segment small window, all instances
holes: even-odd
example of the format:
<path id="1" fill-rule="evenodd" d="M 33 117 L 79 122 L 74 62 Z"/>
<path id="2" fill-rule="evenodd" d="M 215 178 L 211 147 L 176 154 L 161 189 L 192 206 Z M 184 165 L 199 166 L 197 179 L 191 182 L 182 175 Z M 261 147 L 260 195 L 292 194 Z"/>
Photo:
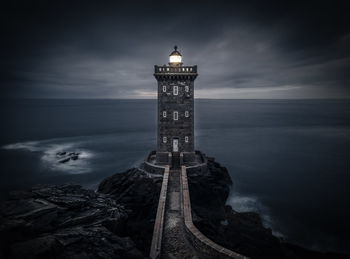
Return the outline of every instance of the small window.
<path id="1" fill-rule="evenodd" d="M 189 117 L 189 111 L 185 111 L 185 117 Z"/>
<path id="2" fill-rule="evenodd" d="M 168 71 L 169 71 L 169 68 L 165 69 Z"/>
<path id="3" fill-rule="evenodd" d="M 185 142 L 188 143 L 189 141 L 189 140 L 188 136 L 185 136 Z"/>
<path id="4" fill-rule="evenodd" d="M 186 68 L 187 73 L 188 72 L 188 68 Z"/>
<path id="5" fill-rule="evenodd" d="M 173 116 L 174 114 L 174 120 L 178 120 L 178 112 L 176 111 L 175 110 Z"/>
<path id="6" fill-rule="evenodd" d="M 190 71 L 192 71 L 192 68 L 190 68 Z"/>
<path id="7" fill-rule="evenodd" d="M 163 137 L 163 143 L 167 143 L 167 137 Z"/>
<path id="8" fill-rule="evenodd" d="M 176 95 L 178 95 L 178 86 L 174 86 L 173 90 L 173 94 Z"/>
<path id="9" fill-rule="evenodd" d="M 167 116 L 167 112 L 165 111 L 163 111 L 163 117 L 166 118 Z"/>
<path id="10" fill-rule="evenodd" d="M 166 85 L 163 85 L 163 92 L 166 92 Z"/>
<path id="11" fill-rule="evenodd" d="M 188 92 L 189 92 L 189 86 L 187 84 L 185 87 L 185 91 Z"/>

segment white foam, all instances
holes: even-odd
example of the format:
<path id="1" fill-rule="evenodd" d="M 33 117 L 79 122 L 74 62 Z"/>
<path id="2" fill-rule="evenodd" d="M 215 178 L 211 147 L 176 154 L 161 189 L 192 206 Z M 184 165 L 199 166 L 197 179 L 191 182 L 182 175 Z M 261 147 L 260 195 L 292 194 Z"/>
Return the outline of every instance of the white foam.
<path id="1" fill-rule="evenodd" d="M 40 151 L 40 147 L 38 147 L 39 142 L 37 141 L 28 141 L 30 142 L 25 142 L 9 144 L 1 147 L 4 149 L 12 150 L 19 149 L 23 149 L 34 152 L 36 151 Z"/>
<path id="2" fill-rule="evenodd" d="M 238 193 L 235 193 L 231 194 L 229 199 L 227 203 L 232 206 L 233 209 L 238 212 L 259 212 L 259 205 L 257 199 L 252 197 L 242 196 L 241 197 Z"/>
<path id="3" fill-rule="evenodd" d="M 40 160 L 42 168 L 48 171 L 52 170 L 72 174 L 79 174 L 91 172 L 91 168 L 89 164 L 90 160 L 93 156 L 92 152 L 80 147 L 82 143 L 78 142 L 65 142 L 64 139 L 51 139 L 53 140 L 32 141 L 10 144 L 2 147 L 3 149 L 12 150 L 20 149 L 25 150 L 32 152 L 40 152 L 41 154 Z M 72 152 L 79 153 L 78 160 L 70 160 L 64 163 L 60 163 L 56 153 L 61 152 Z"/>
<path id="4" fill-rule="evenodd" d="M 279 238 L 285 238 L 285 237 L 282 233 L 277 230 L 273 223 L 273 221 L 270 215 L 269 216 L 269 211 L 258 199 L 258 198 L 250 196 L 245 196 L 237 192 L 233 192 L 235 193 L 231 193 L 229 199 L 227 200 L 227 204 L 231 206 L 235 211 L 240 212 L 254 212 L 259 214 L 262 219 L 262 222 L 265 228 L 271 228 L 272 230 L 273 235 L 274 235 Z"/>

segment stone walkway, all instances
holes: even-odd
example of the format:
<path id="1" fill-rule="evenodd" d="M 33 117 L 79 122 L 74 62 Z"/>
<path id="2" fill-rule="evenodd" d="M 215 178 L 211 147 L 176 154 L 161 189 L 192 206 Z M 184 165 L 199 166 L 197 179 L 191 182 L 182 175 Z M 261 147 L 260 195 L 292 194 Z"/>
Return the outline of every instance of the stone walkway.
<path id="1" fill-rule="evenodd" d="M 170 170 L 169 175 L 168 189 L 167 196 L 167 202 L 165 210 L 165 220 L 163 236 L 161 254 L 161 258 L 199 258 L 196 254 L 192 247 L 185 238 L 183 231 L 183 219 L 181 215 L 180 194 L 180 170 Z"/>

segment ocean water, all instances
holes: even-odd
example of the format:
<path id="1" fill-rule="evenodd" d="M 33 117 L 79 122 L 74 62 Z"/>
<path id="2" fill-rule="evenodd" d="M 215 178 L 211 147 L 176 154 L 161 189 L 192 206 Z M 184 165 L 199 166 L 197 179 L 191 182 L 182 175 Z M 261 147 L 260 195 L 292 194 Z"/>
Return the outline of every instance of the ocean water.
<path id="1" fill-rule="evenodd" d="M 195 100 L 195 124 L 196 148 L 215 158 L 219 162 L 228 168 L 234 183 L 228 203 L 238 211 L 255 211 L 260 213 L 266 226 L 271 227 L 274 233 L 284 240 L 319 250 L 350 252 L 350 240 L 348 234 L 350 230 L 350 192 L 349 188 L 350 180 L 350 100 Z M 5 198 L 8 190 L 26 188 L 36 184 L 52 183 L 57 184 L 71 182 L 95 189 L 100 181 L 107 176 L 139 165 L 149 150 L 156 148 L 156 100 L 56 100 L 2 100 L 0 104 L 2 120 L 0 134 L 0 177 L 1 199 Z M 79 160 L 59 164 L 56 153 L 63 151 L 80 153 Z"/>

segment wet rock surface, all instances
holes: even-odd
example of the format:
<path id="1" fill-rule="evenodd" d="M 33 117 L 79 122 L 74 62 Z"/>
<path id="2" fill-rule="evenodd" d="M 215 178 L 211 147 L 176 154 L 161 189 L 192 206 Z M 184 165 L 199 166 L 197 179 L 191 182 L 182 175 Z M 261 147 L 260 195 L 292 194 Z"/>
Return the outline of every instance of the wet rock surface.
<path id="1" fill-rule="evenodd" d="M 208 170 L 204 173 L 194 170 L 188 171 L 188 177 L 192 210 L 193 218 L 194 223 L 200 231 L 213 241 L 227 248 L 251 258 L 348 258 L 350 256 L 333 253 L 325 253 L 312 251 L 290 244 L 284 243 L 272 234 L 272 230 L 263 226 L 262 221 L 258 213 L 251 212 L 239 213 L 235 211 L 229 206 L 225 205 L 228 197 L 232 183 L 230 176 L 226 168 L 215 162 L 214 158 L 208 158 Z"/>
<path id="2" fill-rule="evenodd" d="M 61 186 L 40 186 L 28 191 L 19 191 L 10 193 L 10 199 L 1 205 L 0 213 L 1 221 L 0 227 L 1 249 L 0 258 L 127 258 L 143 258 L 142 254 L 136 247 L 131 238 L 125 235 L 125 223 L 129 217 L 125 208 L 109 196 L 84 189 L 77 185 L 65 185 Z"/>
<path id="3" fill-rule="evenodd" d="M 56 155 L 57 158 L 59 163 L 65 163 L 71 161 L 78 160 L 80 153 L 78 152 L 69 152 L 63 151 L 61 152 L 57 152 Z"/>
<path id="4" fill-rule="evenodd" d="M 100 184 L 98 190 L 99 192 L 111 195 L 116 202 L 123 204 L 128 211 L 129 216 L 125 226 L 127 230 L 127 235 L 133 239 L 137 247 L 142 251 L 145 256 L 149 255 L 153 232 L 154 223 L 156 215 L 162 180 L 162 176 L 151 175 L 140 169 L 132 168 L 121 174 L 119 173 L 105 179 Z"/>
<path id="5" fill-rule="evenodd" d="M 0 209 L 0 258 L 148 258 L 152 238 L 154 223 L 162 181 L 162 177 L 151 175 L 140 169 L 132 168 L 123 173 L 118 173 L 103 180 L 100 184 L 97 192 L 84 189 L 77 185 L 47 186 L 39 186 L 27 191 L 17 191 L 11 192 L 7 201 L 2 203 Z M 208 171 L 203 173 L 195 170 L 188 170 L 188 176 L 194 223 L 200 230 L 204 234 L 218 244 L 252 258 L 348 258 L 348 256 L 339 254 L 314 252 L 294 245 L 283 243 L 277 238 L 272 235 L 272 231 L 264 227 L 258 213 L 238 213 L 225 204 L 230 191 L 232 181 L 226 169 L 212 159 L 208 158 Z M 185 256 L 180 250 L 175 252 L 180 256 Z"/>

